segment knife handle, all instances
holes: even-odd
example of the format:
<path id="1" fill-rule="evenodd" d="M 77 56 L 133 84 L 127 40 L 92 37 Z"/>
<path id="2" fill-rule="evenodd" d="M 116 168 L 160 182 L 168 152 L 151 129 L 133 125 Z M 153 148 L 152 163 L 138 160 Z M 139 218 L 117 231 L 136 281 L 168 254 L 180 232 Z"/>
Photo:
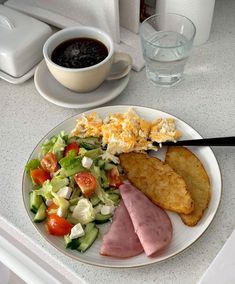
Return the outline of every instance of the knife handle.
<path id="1" fill-rule="evenodd" d="M 208 138 L 199 139 L 185 140 L 180 140 L 176 142 L 163 142 L 162 145 L 165 146 L 235 146 L 235 136 L 231 136 L 229 137 Z"/>

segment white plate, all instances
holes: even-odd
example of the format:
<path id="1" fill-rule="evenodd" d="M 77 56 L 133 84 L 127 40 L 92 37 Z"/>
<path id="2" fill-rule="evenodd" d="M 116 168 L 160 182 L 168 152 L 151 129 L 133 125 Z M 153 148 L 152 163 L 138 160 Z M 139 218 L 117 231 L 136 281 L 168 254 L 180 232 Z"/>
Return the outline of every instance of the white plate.
<path id="1" fill-rule="evenodd" d="M 196 241 L 208 227 L 212 221 L 218 208 L 221 196 L 221 190 L 222 184 L 220 170 L 216 159 L 212 151 L 209 147 L 192 147 L 191 149 L 198 157 L 202 162 L 210 178 L 212 194 L 208 209 L 206 211 L 201 221 L 194 227 L 189 227 L 183 224 L 180 218 L 176 213 L 168 212 L 173 225 L 173 238 L 169 247 L 159 256 L 152 258 L 148 257 L 143 253 L 138 256 L 126 259 L 118 259 L 99 255 L 99 250 L 102 240 L 102 236 L 99 237 L 88 251 L 82 254 L 75 250 L 65 250 L 63 238 L 56 237 L 48 234 L 45 230 L 45 225 L 32 223 L 38 230 L 43 237 L 55 247 L 67 255 L 83 262 L 95 265 L 110 267 L 136 267 L 158 262 L 165 260 L 183 251 Z M 77 118 L 81 116 L 81 113 L 61 123 L 47 134 L 39 143 L 33 151 L 29 159 L 35 158 L 40 148 L 40 144 L 46 139 L 57 134 L 62 130 L 69 132 L 74 128 Z M 134 108 L 140 116 L 147 120 L 151 120 L 162 117 L 173 117 L 169 114 L 153 109 L 142 107 L 134 106 Z M 194 129 L 184 122 L 174 117 L 177 121 L 177 127 L 183 134 L 183 139 L 202 138 Z M 26 210 L 31 220 L 33 219 L 33 215 L 29 209 L 29 193 L 31 190 L 31 183 L 26 174 L 24 174 L 23 181 L 23 197 Z M 130 106 L 110 106 L 91 110 L 96 112 L 102 117 L 104 117 L 111 113 L 126 112 Z M 156 154 L 159 156 L 160 152 Z M 90 113 L 90 111 L 84 113 Z"/>
<path id="2" fill-rule="evenodd" d="M 47 67 L 44 59 L 39 65 L 35 72 L 34 80 L 35 86 L 40 95 L 50 102 L 62 107 L 71 108 L 78 108 L 78 109 L 95 107 L 105 103 L 113 99 L 119 95 L 126 87 L 128 83 L 129 79 L 129 75 L 121 79 L 117 80 L 109 81 L 105 81 L 102 85 L 92 92 L 88 93 L 80 93 L 74 92 L 68 89 L 63 86 L 52 76 Z"/>

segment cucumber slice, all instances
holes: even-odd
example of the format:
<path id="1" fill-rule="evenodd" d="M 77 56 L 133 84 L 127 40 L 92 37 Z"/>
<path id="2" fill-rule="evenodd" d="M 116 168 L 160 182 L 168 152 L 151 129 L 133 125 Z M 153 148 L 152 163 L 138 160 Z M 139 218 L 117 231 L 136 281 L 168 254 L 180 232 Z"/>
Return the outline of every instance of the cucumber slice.
<path id="1" fill-rule="evenodd" d="M 90 199 L 90 203 L 91 202 L 93 207 L 99 204 L 100 202 L 100 200 L 98 196 L 94 193 L 91 197 Z"/>
<path id="2" fill-rule="evenodd" d="M 75 198 L 69 200 L 71 206 L 72 205 L 77 205 L 78 201 L 79 201 L 79 197 L 75 197 Z"/>
<path id="3" fill-rule="evenodd" d="M 77 248 L 79 245 L 79 240 L 77 239 L 71 239 L 69 235 L 65 235 L 64 238 L 65 243 L 65 247 L 68 248 L 73 249 L 71 250 L 77 249 Z"/>
<path id="4" fill-rule="evenodd" d="M 101 144 L 99 140 L 99 138 L 93 137 L 88 137 L 84 138 L 81 138 L 77 139 L 77 141 L 80 147 L 90 150 L 97 148 L 101 146 Z"/>
<path id="5" fill-rule="evenodd" d="M 97 227 L 93 226 L 93 228 L 90 228 L 89 226 L 89 231 L 84 234 L 86 235 L 80 238 L 79 239 L 79 243 L 80 243 L 77 249 L 78 250 L 81 252 L 85 252 L 93 243 L 96 239 L 98 235 L 99 231 L 99 229 Z M 90 223 L 86 226 L 85 231 L 86 231 L 87 226 L 93 223 Z"/>
<path id="6" fill-rule="evenodd" d="M 119 202 L 120 198 L 121 197 L 117 194 L 113 193 L 108 193 L 109 198 L 113 201 L 115 205 Z"/>
<path id="7" fill-rule="evenodd" d="M 98 161 L 98 165 L 97 163 L 98 167 L 103 168 L 105 164 L 105 161 L 103 159 L 99 159 Z"/>
<path id="8" fill-rule="evenodd" d="M 104 170 L 108 171 L 113 169 L 115 166 L 116 165 L 106 162 L 105 161 Z"/>
<path id="9" fill-rule="evenodd" d="M 84 230 L 85 234 L 89 233 L 92 229 L 96 227 L 94 222 L 90 222 L 92 223 L 88 223 L 85 228 Z"/>
<path id="10" fill-rule="evenodd" d="M 98 166 L 94 166 L 93 168 L 94 170 L 94 174 L 95 172 L 96 176 L 99 176 L 97 177 L 101 176 L 101 171 L 99 167 Z"/>
<path id="11" fill-rule="evenodd" d="M 46 218 L 46 210 L 47 208 L 45 204 L 44 203 L 43 201 L 38 209 L 36 214 L 34 218 L 34 222 L 38 222 L 36 223 L 44 221 Z"/>
<path id="12" fill-rule="evenodd" d="M 97 146 L 92 144 L 85 141 L 80 141 L 79 144 L 79 146 L 88 150 L 92 150 L 97 148 Z"/>
<path id="13" fill-rule="evenodd" d="M 118 195 L 120 195 L 120 190 L 115 188 L 111 188 L 108 190 L 106 190 L 106 193 L 109 193 L 107 194 L 112 193 L 110 194 L 114 193 Z"/>
<path id="14" fill-rule="evenodd" d="M 105 172 L 104 169 L 102 169 L 98 167 L 94 167 L 94 170 L 96 175 L 99 182 L 103 189 L 104 188 L 109 188 L 109 182 Z"/>
<path id="15" fill-rule="evenodd" d="M 104 215 L 100 213 L 97 213 L 95 217 L 95 223 L 100 224 L 102 224 L 108 222 L 113 215 L 114 214 L 109 213 L 111 214 Z"/>
<path id="16" fill-rule="evenodd" d="M 36 193 L 36 191 L 32 191 L 31 193 L 30 191 L 30 210 L 34 213 L 36 214 L 40 206 L 43 201 L 41 196 Z"/>
<path id="17" fill-rule="evenodd" d="M 85 153 L 84 156 L 88 157 L 94 160 L 96 159 L 103 154 L 103 150 L 100 148 L 95 148 L 97 149 L 90 150 Z"/>

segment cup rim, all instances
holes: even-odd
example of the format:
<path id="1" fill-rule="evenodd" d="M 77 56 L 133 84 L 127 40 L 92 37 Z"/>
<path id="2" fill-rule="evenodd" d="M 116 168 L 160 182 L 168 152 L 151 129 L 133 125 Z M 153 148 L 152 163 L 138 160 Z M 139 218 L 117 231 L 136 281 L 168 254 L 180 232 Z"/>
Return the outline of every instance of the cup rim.
<path id="1" fill-rule="evenodd" d="M 104 31 L 100 29 L 90 26 L 75 26 L 73 27 L 65 28 L 55 33 L 49 37 L 46 41 L 43 46 L 43 55 L 46 61 L 47 63 L 47 61 L 56 68 L 62 71 L 71 72 L 81 72 L 88 71 L 103 65 L 104 64 L 108 61 L 109 61 L 112 56 L 114 52 L 114 44 L 112 38 Z M 75 30 L 80 31 L 84 31 L 89 30 L 99 34 L 106 38 L 109 43 L 109 49 L 106 45 L 101 39 L 100 41 L 106 46 L 108 50 L 108 54 L 106 58 L 97 64 L 88 67 L 80 68 L 69 68 L 61 66 L 53 62 L 48 54 L 48 49 L 51 43 L 56 39 L 62 35 Z M 54 49 L 60 44 L 64 41 L 62 41 L 54 47 Z M 70 37 L 73 38 L 75 37 Z"/>
<path id="2" fill-rule="evenodd" d="M 140 28 L 140 35 L 142 39 L 143 37 L 141 33 L 142 28 L 143 30 L 143 24 L 147 22 L 149 20 L 154 17 L 157 17 L 165 15 L 170 15 L 181 16 L 179 17 L 184 18 L 189 21 L 192 25 L 194 29 L 194 31 L 190 39 L 188 40 L 191 42 L 193 42 L 194 38 L 196 34 L 196 27 L 192 20 L 185 16 L 180 14 L 174 13 L 157 13 L 147 18 L 141 23 Z M 174 48 L 178 47 L 183 45 L 175 46 L 161 46 L 154 43 L 149 42 L 149 44 L 155 46 L 155 47 L 166 48 Z"/>

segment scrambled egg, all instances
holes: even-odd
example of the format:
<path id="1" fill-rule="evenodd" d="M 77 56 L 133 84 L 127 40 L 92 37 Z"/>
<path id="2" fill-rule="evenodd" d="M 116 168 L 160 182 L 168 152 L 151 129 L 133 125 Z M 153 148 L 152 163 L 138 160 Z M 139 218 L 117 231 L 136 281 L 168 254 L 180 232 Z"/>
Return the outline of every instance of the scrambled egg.
<path id="1" fill-rule="evenodd" d="M 77 120 L 77 123 L 75 128 L 72 132 L 72 135 L 77 136 L 82 138 L 89 137 L 100 137 L 102 136 L 102 132 L 101 128 L 103 124 L 103 122 L 101 118 L 94 112 L 93 112 L 86 116 L 83 114 L 81 118 Z"/>
<path id="2" fill-rule="evenodd" d="M 151 130 L 149 134 L 149 138 L 153 141 L 155 141 L 159 143 L 169 141 L 175 141 L 180 138 L 181 134 L 175 127 L 175 123 L 174 119 L 170 118 L 164 118 L 166 119 L 161 118 L 153 121 L 152 124 Z"/>
<path id="3" fill-rule="evenodd" d="M 129 109 L 126 113 L 111 114 L 102 120 L 96 113 L 92 113 L 86 116 L 84 115 L 78 120 L 75 128 L 72 132 L 73 135 L 81 137 L 87 137 L 92 136 L 101 137 L 103 145 L 107 147 L 107 152 L 112 155 L 134 151 L 152 150 L 156 150 L 159 148 L 155 146 L 154 147 L 153 142 L 157 142 L 159 143 L 167 141 L 175 141 L 179 138 L 181 134 L 175 127 L 175 120 L 170 118 L 159 119 L 152 121 L 148 121 L 141 118 L 137 114 L 133 109 Z"/>

